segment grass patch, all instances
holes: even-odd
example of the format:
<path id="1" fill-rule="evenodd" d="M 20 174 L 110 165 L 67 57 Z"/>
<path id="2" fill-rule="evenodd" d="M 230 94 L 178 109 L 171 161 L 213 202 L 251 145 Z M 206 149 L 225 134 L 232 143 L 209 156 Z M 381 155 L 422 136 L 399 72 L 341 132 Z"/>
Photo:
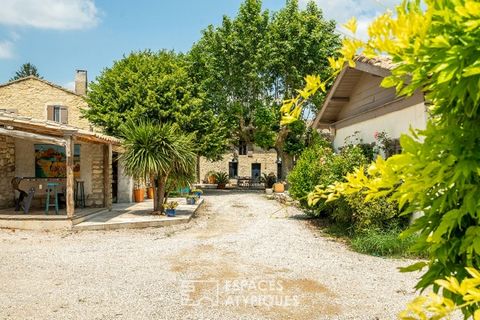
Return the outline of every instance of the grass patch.
<path id="1" fill-rule="evenodd" d="M 416 241 L 417 237 L 413 235 L 406 238 L 399 238 L 401 231 L 397 229 L 393 229 L 385 231 L 375 230 L 368 230 L 360 234 L 355 235 L 351 240 L 351 245 L 352 249 L 358 252 L 378 256 L 387 256 L 400 257 L 417 258 L 425 256 L 421 253 L 416 253 L 411 250 Z"/>

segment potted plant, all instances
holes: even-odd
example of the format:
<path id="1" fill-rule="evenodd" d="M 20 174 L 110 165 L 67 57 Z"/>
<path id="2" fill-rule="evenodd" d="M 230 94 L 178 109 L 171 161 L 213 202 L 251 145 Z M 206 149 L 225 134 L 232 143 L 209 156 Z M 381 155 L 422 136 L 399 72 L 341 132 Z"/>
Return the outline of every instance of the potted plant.
<path id="1" fill-rule="evenodd" d="M 149 199 L 153 199 L 154 197 L 154 188 L 152 184 L 152 181 L 149 181 L 147 185 L 147 198 Z"/>
<path id="2" fill-rule="evenodd" d="M 200 189 L 194 189 L 190 191 L 198 198 L 200 198 L 203 193 L 204 192 Z"/>
<path id="3" fill-rule="evenodd" d="M 187 195 L 186 198 L 186 203 L 190 205 L 194 205 L 196 202 L 197 197 L 193 195 Z"/>
<path id="4" fill-rule="evenodd" d="M 226 185 L 229 181 L 229 177 L 227 173 L 225 172 L 218 172 L 215 174 L 215 178 L 217 185 L 217 189 L 225 189 Z"/>
<path id="5" fill-rule="evenodd" d="M 134 198 L 135 202 L 143 202 L 145 198 L 145 191 L 144 184 L 140 181 L 136 181 L 134 185 Z"/>
<path id="6" fill-rule="evenodd" d="M 276 183 L 277 179 L 274 173 L 272 172 L 267 175 L 265 172 L 261 178 L 261 182 L 264 184 L 266 193 L 268 194 L 272 194 L 273 192 L 273 185 Z"/>
<path id="7" fill-rule="evenodd" d="M 174 201 L 170 201 L 165 204 L 166 215 L 169 217 L 173 217 L 176 216 L 176 209 L 178 206 L 178 202 Z"/>
<path id="8" fill-rule="evenodd" d="M 209 171 L 207 174 L 207 182 L 210 184 L 215 184 L 216 182 L 216 173 L 213 171 Z"/>
<path id="9" fill-rule="evenodd" d="M 285 190 L 285 184 L 282 182 L 278 182 L 274 184 L 273 185 L 273 189 L 275 193 L 283 193 Z"/>

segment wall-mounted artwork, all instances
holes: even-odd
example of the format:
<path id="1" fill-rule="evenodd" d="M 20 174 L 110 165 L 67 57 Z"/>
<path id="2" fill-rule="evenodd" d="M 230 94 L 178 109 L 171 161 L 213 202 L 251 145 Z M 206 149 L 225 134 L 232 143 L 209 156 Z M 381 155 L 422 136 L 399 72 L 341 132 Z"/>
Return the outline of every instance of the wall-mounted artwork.
<path id="1" fill-rule="evenodd" d="M 35 176 L 38 178 L 62 178 L 66 177 L 66 158 L 65 147 L 47 144 L 35 144 Z M 75 178 L 80 178 L 80 145 L 77 143 L 74 147 L 74 174 Z"/>

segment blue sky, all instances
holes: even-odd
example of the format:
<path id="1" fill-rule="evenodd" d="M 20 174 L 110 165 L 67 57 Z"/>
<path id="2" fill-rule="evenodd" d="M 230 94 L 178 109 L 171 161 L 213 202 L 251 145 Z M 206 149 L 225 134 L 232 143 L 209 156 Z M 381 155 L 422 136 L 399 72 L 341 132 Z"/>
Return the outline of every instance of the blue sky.
<path id="1" fill-rule="evenodd" d="M 41 75 L 48 80 L 67 87 L 72 87 L 75 69 L 88 69 L 89 80 L 93 80 L 103 69 L 130 52 L 147 48 L 157 50 L 162 48 L 186 51 L 200 38 L 201 30 L 210 24 L 219 25 L 224 14 L 231 16 L 235 15 L 242 0 L 185 0 L 181 1 L 153 0 L 2 0 L 0 12 L 0 83 L 7 82 L 23 62 L 30 62 L 37 66 Z M 365 26 L 374 16 L 398 1 L 392 0 L 315 0 L 325 12 L 325 17 L 344 22 L 351 16 L 355 15 L 359 20 L 361 32 L 365 32 Z M 285 0 L 263 0 L 264 8 L 275 11 L 284 6 Z M 305 4 L 308 0 L 300 0 L 301 5 Z"/>

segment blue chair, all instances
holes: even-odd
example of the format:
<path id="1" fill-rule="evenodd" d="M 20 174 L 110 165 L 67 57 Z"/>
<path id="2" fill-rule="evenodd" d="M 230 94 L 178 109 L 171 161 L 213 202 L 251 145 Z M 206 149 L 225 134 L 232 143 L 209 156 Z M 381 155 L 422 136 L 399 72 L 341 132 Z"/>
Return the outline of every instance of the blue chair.
<path id="1" fill-rule="evenodd" d="M 58 216 L 59 212 L 59 208 L 58 191 L 57 187 L 61 184 L 54 182 L 48 182 L 47 184 L 46 203 L 45 214 L 49 214 L 49 208 L 51 207 L 55 207 L 55 212 Z M 50 204 L 50 198 L 52 194 L 54 197 L 54 203 Z"/>

